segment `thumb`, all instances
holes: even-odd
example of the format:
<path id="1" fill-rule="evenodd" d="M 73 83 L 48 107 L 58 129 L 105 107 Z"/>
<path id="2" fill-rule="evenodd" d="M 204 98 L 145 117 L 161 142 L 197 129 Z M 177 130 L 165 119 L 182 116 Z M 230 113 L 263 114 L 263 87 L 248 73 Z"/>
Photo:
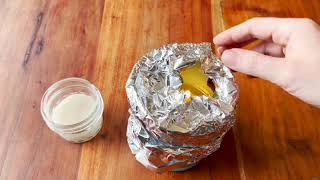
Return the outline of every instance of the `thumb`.
<path id="1" fill-rule="evenodd" d="M 281 75 L 284 71 L 285 62 L 283 58 L 279 58 L 267 56 L 254 51 L 247 50 L 243 49 L 233 48 L 235 49 L 225 50 L 222 55 L 221 59 L 225 65 L 234 70 L 237 71 L 264 79 L 271 81 L 277 84 L 281 83 L 280 81 Z"/>

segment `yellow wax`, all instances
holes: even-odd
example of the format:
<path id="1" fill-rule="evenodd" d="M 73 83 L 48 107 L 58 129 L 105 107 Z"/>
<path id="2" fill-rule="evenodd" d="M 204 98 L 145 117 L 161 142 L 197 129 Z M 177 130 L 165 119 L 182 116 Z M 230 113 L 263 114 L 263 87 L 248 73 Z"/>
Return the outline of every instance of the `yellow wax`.
<path id="1" fill-rule="evenodd" d="M 181 90 L 185 92 L 188 96 L 185 100 L 186 103 L 191 102 L 192 95 L 193 96 L 208 96 L 212 97 L 215 95 L 214 90 L 214 85 L 210 79 L 208 77 L 203 71 L 201 68 L 200 62 L 196 64 L 185 68 L 180 71 L 180 74 L 182 78 L 183 84 L 182 82 Z"/>

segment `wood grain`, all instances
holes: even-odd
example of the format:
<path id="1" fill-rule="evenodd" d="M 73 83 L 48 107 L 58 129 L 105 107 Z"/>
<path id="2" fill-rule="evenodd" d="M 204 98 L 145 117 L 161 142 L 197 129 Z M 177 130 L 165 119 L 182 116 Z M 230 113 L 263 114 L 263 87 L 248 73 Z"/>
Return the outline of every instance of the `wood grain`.
<path id="1" fill-rule="evenodd" d="M 95 62 L 99 32 L 103 10 L 103 1 L 42 1 L 38 0 L 22 1 L 1 1 L 1 9 L 0 14 L 3 18 L 0 30 L 1 63 L 0 70 L 1 74 L 0 87 L 1 96 L 0 113 L 0 165 L 1 179 L 76 179 L 77 175 L 81 150 L 81 145 L 73 144 L 66 142 L 48 129 L 42 120 L 39 109 L 41 97 L 44 92 L 52 83 L 65 77 L 78 76 L 90 79 L 93 71 L 92 66 Z"/>
<path id="2" fill-rule="evenodd" d="M 287 1 L 275 0 L 264 1 L 242 0 L 137 0 L 133 1 L 117 0 L 28 0 L 0 0 L 0 79 L 0 179 L 216 179 L 305 179 L 320 178 L 320 145 L 318 141 L 320 136 L 320 110 L 312 107 L 292 97 L 271 83 L 237 73 L 237 78 L 241 88 L 236 127 L 227 133 L 220 149 L 191 170 L 181 173 L 170 173 L 157 174 L 146 169 L 135 160 L 128 147 L 125 136 L 128 116 L 128 105 L 124 87 L 132 67 L 143 54 L 164 44 L 178 42 L 211 42 L 214 35 L 251 17 L 257 16 L 310 17 L 320 23 L 320 2 L 316 0 L 305 1 L 301 0 L 291 0 Z M 81 77 L 90 80 L 101 90 L 105 102 L 104 125 L 98 136 L 91 141 L 83 144 L 70 144 L 48 129 L 41 117 L 39 109 L 42 94 L 54 82 L 70 76 Z"/>
<path id="3" fill-rule="evenodd" d="M 320 110 L 310 106 L 291 96 L 283 90 L 268 82 L 258 79 L 249 77 L 242 74 L 237 74 L 237 78 L 240 85 L 240 97 L 237 120 L 236 135 L 236 140 L 240 145 L 239 150 L 240 170 L 242 169 L 242 177 L 249 179 L 316 179 L 320 177 L 320 146 L 319 142 L 320 132 Z M 227 28 L 242 22 L 252 17 L 259 16 L 292 17 L 309 17 L 320 23 L 320 13 L 316 10 L 320 8 L 320 2 L 315 0 L 313 1 L 294 0 L 288 1 L 274 0 L 270 1 L 230 0 L 226 0 L 221 3 L 223 15 Z"/>

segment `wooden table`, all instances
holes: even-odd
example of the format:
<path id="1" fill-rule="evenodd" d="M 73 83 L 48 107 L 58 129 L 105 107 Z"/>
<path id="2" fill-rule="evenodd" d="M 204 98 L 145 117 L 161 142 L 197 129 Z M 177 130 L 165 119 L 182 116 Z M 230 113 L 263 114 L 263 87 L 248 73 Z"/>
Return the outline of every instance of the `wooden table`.
<path id="1" fill-rule="evenodd" d="M 0 179 L 157 179 L 310 179 L 320 179 L 320 110 L 298 100 L 269 82 L 241 74 L 236 75 L 241 88 L 237 117 L 237 126 L 226 135 L 220 149 L 193 169 L 182 173 L 169 173 L 157 174 L 146 169 L 136 161 L 128 148 L 125 135 L 128 115 L 128 105 L 124 87 L 129 73 L 137 59 L 147 52 L 164 44 L 176 42 L 211 42 L 214 35 L 226 28 L 230 27 L 254 16 L 309 17 L 320 23 L 320 2 L 316 0 L 212 0 L 144 0 L 0 0 L 0 123 Z M 90 80 L 101 90 L 105 101 L 104 122 L 103 128 L 96 138 L 87 143 L 81 144 L 68 143 L 48 129 L 41 117 L 39 109 L 42 94 L 51 84 L 63 78 L 73 76 L 80 77 Z"/>

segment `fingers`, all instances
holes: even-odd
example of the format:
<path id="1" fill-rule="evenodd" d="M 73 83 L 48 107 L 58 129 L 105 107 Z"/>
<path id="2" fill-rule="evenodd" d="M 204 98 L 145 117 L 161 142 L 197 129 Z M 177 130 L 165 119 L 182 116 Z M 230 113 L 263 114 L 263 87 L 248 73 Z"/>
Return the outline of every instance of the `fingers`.
<path id="1" fill-rule="evenodd" d="M 216 54 L 220 57 L 222 54 L 224 50 L 229 49 L 236 48 L 240 48 L 244 47 L 253 42 L 253 40 L 249 40 L 247 41 L 246 41 L 238 43 L 233 44 L 226 46 L 221 46 L 217 47 L 217 53 L 219 54 Z"/>
<path id="2" fill-rule="evenodd" d="M 281 58 L 266 56 L 257 52 L 248 50 L 240 49 L 234 48 L 236 49 L 225 50 L 222 55 L 221 59 L 225 65 L 234 70 L 237 71 L 271 81 L 280 85 L 281 75 L 284 70 L 285 61 Z"/>
<path id="3" fill-rule="evenodd" d="M 294 24 L 294 20 L 287 18 L 254 18 L 249 20 L 248 20 L 241 24 L 233 27 L 217 35 L 213 40 L 216 45 L 223 46 L 227 46 L 233 44 L 251 40 L 252 39 L 271 40 L 276 43 L 282 45 L 286 45 L 288 41 L 292 27 Z"/>
<path id="4" fill-rule="evenodd" d="M 283 46 L 270 42 L 266 42 L 264 43 L 259 45 L 253 49 L 252 50 L 260 53 L 265 55 L 269 55 L 275 57 L 283 57 L 285 56 L 283 48 Z"/>
<path id="5" fill-rule="evenodd" d="M 285 55 L 285 47 L 271 42 L 265 42 L 261 44 L 260 44 L 252 49 L 251 50 L 258 52 L 265 55 L 269 55 L 275 57 L 284 57 Z M 231 46 L 221 46 L 217 47 L 217 54 L 220 58 L 224 50 L 234 48 L 240 48 L 244 46 L 242 44 L 246 44 L 245 45 L 248 43 L 240 43 L 240 44 L 236 44 Z"/>

